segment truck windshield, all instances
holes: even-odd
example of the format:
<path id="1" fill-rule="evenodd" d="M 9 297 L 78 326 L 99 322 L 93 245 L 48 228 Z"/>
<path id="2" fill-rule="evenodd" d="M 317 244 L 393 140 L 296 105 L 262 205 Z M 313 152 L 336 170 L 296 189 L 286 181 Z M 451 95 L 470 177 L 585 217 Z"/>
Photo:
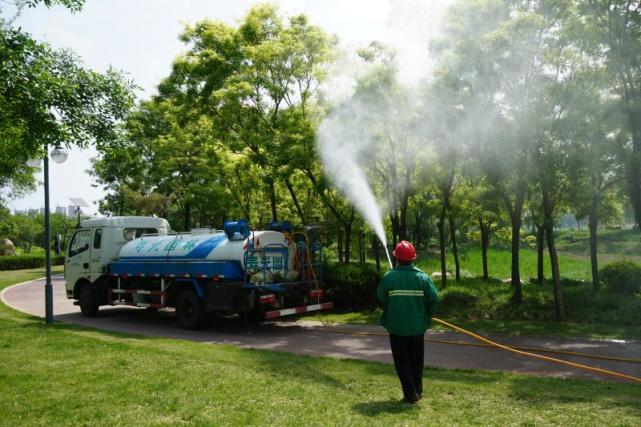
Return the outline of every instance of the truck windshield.
<path id="1" fill-rule="evenodd" d="M 89 245 L 91 238 L 91 230 L 79 230 L 74 234 L 72 239 L 70 243 L 69 252 L 69 257 L 72 257 L 81 253 L 89 249 Z"/>

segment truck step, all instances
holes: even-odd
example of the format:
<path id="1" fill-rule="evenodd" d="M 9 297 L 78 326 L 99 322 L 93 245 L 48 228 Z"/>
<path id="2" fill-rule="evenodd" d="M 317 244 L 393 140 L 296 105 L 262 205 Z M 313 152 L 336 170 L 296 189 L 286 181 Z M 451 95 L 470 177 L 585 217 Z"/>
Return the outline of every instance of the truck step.
<path id="1" fill-rule="evenodd" d="M 111 293 L 122 294 L 129 294 L 150 295 L 163 295 L 165 292 L 157 290 L 152 290 L 132 289 L 111 289 L 110 291 Z"/>
<path id="2" fill-rule="evenodd" d="M 119 301 L 113 301 L 112 300 L 111 305 L 122 305 L 138 307 L 149 308 L 156 308 L 158 309 L 163 308 L 166 306 L 160 304 L 135 302 Z"/>
<path id="3" fill-rule="evenodd" d="M 272 311 L 268 311 L 264 314 L 266 319 L 281 317 L 296 314 L 315 311 L 326 310 L 333 308 L 333 302 L 325 302 L 327 303 L 315 304 L 306 306 L 302 306 L 286 309 Z"/>

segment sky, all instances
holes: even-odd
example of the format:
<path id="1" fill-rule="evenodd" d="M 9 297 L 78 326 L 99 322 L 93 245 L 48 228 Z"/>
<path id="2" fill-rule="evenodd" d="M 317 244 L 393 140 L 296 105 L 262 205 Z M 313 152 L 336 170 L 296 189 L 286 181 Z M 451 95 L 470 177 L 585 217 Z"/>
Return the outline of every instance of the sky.
<path id="1" fill-rule="evenodd" d="M 177 38 L 186 24 L 192 24 L 205 18 L 220 20 L 235 26 L 256 1 L 184 0 L 87 0 L 82 11 L 74 14 L 61 7 L 27 9 L 13 22 L 39 40 L 45 41 L 58 48 L 69 48 L 79 55 L 86 67 L 103 72 L 110 66 L 123 71 L 141 88 L 138 92 L 139 99 L 149 98 L 160 81 L 169 74 L 172 61 L 186 48 Z M 442 6 L 447 0 L 282 0 L 270 2 L 278 4 L 284 16 L 305 12 L 312 23 L 337 36 L 345 50 L 368 44 L 371 40 L 380 40 L 401 48 L 399 56 L 403 66 L 402 71 L 410 81 L 429 66 L 429 57 L 416 52 L 427 51 L 426 33 L 430 33 L 435 26 Z M 68 160 L 62 164 L 52 163 L 50 167 L 50 198 L 53 211 L 57 205 L 68 206 L 70 197 L 80 197 L 93 206 L 82 211 L 91 214 L 97 212 L 95 202 L 104 196 L 103 190 L 92 186 L 92 179 L 85 171 L 90 168 L 89 160 L 97 154 L 94 149 L 78 150 L 70 151 Z M 44 206 L 42 184 L 37 191 L 8 204 L 14 209 L 38 208 Z M 11 10 L 4 8 L 5 16 L 11 16 Z M 40 183 L 43 178 L 41 172 L 37 177 Z"/>

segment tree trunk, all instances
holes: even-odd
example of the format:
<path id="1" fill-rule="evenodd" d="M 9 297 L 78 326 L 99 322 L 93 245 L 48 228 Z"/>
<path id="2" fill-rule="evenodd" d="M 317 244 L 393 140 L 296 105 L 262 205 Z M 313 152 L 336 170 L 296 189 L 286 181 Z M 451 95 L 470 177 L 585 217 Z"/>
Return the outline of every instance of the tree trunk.
<path id="1" fill-rule="evenodd" d="M 122 190 L 122 186 L 121 184 L 119 191 L 119 211 L 118 216 L 123 216 L 124 214 L 124 191 Z"/>
<path id="2" fill-rule="evenodd" d="M 372 235 L 372 250 L 375 258 L 376 268 L 379 273 L 381 271 L 380 258 L 378 239 L 373 233 Z"/>
<path id="3" fill-rule="evenodd" d="M 337 241 L 338 261 L 342 263 L 344 261 L 343 240 L 343 230 L 340 230 L 338 234 Z"/>
<path id="4" fill-rule="evenodd" d="M 345 233 L 345 246 L 344 257 L 345 255 L 344 261 L 347 265 L 350 261 L 351 244 L 352 232 L 352 227 L 354 219 L 354 208 L 352 208 L 349 220 L 345 223 L 344 227 Z"/>
<path id="5" fill-rule="evenodd" d="M 399 211 L 399 225 L 398 236 L 399 240 L 408 240 L 407 225 L 407 217 L 408 201 L 409 197 L 406 188 L 403 195 L 401 199 L 401 203 Z"/>
<path id="6" fill-rule="evenodd" d="M 272 221 L 276 221 L 278 220 L 277 213 L 277 207 L 275 189 L 275 185 L 273 180 L 270 180 L 268 184 L 269 186 L 270 200 L 272 217 Z"/>
<path id="7" fill-rule="evenodd" d="M 352 224 L 350 222 L 349 224 L 345 224 L 344 231 L 345 229 L 345 244 L 344 257 L 344 261 L 347 265 L 350 261 L 351 241 L 352 228 Z"/>
<path id="8" fill-rule="evenodd" d="M 400 241 L 399 237 L 399 223 L 398 219 L 395 214 L 396 213 L 390 212 L 389 217 L 390 215 L 390 220 L 392 227 L 392 245 L 396 244 Z"/>
<path id="9" fill-rule="evenodd" d="M 362 265 L 366 264 L 365 263 L 365 252 L 364 237 L 364 233 L 361 229 L 358 235 L 359 255 L 359 263 Z"/>
<path id="10" fill-rule="evenodd" d="M 513 288 L 513 294 L 512 301 L 517 304 L 522 304 L 523 300 L 522 288 L 520 276 L 520 267 L 519 263 L 520 251 L 520 231 L 522 223 L 522 212 L 525 195 L 524 183 L 517 188 L 514 200 L 514 204 L 512 204 L 508 193 L 501 193 L 510 216 L 512 236 L 511 237 L 511 284 Z"/>
<path id="11" fill-rule="evenodd" d="M 417 248 L 422 247 L 423 242 L 420 233 L 420 213 L 418 209 L 417 209 L 415 213 L 415 217 L 414 219 L 415 221 L 413 225 L 413 237 L 415 245 Z"/>
<path id="12" fill-rule="evenodd" d="M 641 127 L 638 122 L 638 113 L 635 108 L 628 112 L 628 118 L 632 132 L 632 155 L 628 162 L 628 175 L 629 199 L 635 213 L 635 219 L 640 232 L 641 232 Z"/>
<path id="13" fill-rule="evenodd" d="M 483 273 L 483 281 L 489 281 L 488 261 L 487 257 L 488 253 L 489 241 L 489 226 L 485 222 L 481 216 L 478 217 L 481 236 L 482 261 Z"/>
<path id="14" fill-rule="evenodd" d="M 286 180 L 285 178 L 285 184 L 289 192 L 298 214 L 302 225 L 305 225 L 306 221 L 305 220 L 305 216 L 301 206 L 296 195 L 293 187 L 288 177 Z"/>
<path id="15" fill-rule="evenodd" d="M 445 207 L 443 207 L 439 214 L 439 221 L 437 225 L 439 232 L 439 242 L 440 254 L 442 289 L 446 288 L 447 284 L 447 276 L 446 253 L 445 230 L 445 223 L 444 225 L 445 217 Z"/>
<path id="16" fill-rule="evenodd" d="M 185 202 L 183 213 L 184 215 L 184 223 L 183 228 L 184 226 L 184 231 L 190 231 L 191 227 L 191 206 L 189 202 Z"/>
<path id="17" fill-rule="evenodd" d="M 513 298 L 514 302 L 521 304 L 523 300 L 521 285 L 519 264 L 520 248 L 520 236 L 521 220 L 520 216 L 512 216 L 511 220 L 512 226 L 511 251 L 512 254 L 511 259 L 511 281 L 514 291 Z"/>
<path id="18" fill-rule="evenodd" d="M 545 279 L 544 274 L 544 249 L 545 229 L 545 225 L 537 225 L 537 238 L 536 242 L 537 248 L 537 283 L 543 284 Z"/>
<path id="19" fill-rule="evenodd" d="M 456 225 L 454 220 L 453 215 L 449 214 L 449 220 L 450 232 L 452 244 L 452 249 L 454 258 L 455 266 L 455 279 L 457 282 L 460 281 L 460 265 L 459 261 L 457 244 L 456 237 Z"/>
<path id="20" fill-rule="evenodd" d="M 591 208 L 589 216 L 590 249 L 591 266 L 593 290 L 595 292 L 599 291 L 600 284 L 597 254 L 597 239 L 598 217 L 598 196 L 594 193 L 591 203 Z"/>
<path id="21" fill-rule="evenodd" d="M 543 206 L 546 238 L 551 264 L 553 283 L 553 289 L 555 304 L 555 316 L 557 321 L 563 321 L 565 317 L 562 297 L 558 256 L 555 245 L 554 236 L 553 208 L 548 195 L 547 191 L 543 190 Z"/>

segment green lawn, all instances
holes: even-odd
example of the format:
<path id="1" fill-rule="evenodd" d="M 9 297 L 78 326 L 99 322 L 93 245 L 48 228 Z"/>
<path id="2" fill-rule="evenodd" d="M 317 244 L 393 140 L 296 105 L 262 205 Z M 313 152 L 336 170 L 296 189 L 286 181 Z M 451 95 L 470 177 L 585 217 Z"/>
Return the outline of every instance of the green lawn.
<path id="1" fill-rule="evenodd" d="M 585 230 L 561 230 L 556 233 L 556 242 L 559 253 L 559 263 L 562 277 L 580 280 L 591 280 L 589 244 L 589 232 Z M 600 229 L 598 233 L 598 251 L 600 267 L 610 262 L 625 259 L 641 263 L 641 233 L 630 229 L 622 230 L 614 230 Z M 492 247 L 488 254 L 488 263 L 490 276 L 501 279 L 509 278 L 511 274 L 511 252 L 509 248 L 502 248 Z M 482 263 L 480 247 L 476 244 L 461 244 L 459 257 L 464 274 L 471 276 L 482 276 Z M 523 281 L 536 276 L 537 272 L 537 255 L 534 249 L 522 248 L 520 252 L 520 270 Z M 419 266 L 429 272 L 440 271 L 440 259 L 437 253 L 431 252 L 422 252 L 420 257 Z M 551 273 L 548 253 L 546 247 L 544 267 L 546 276 L 550 277 Z M 454 271 L 454 263 L 450 248 L 447 251 L 448 271 Z"/>
<path id="2" fill-rule="evenodd" d="M 44 269 L 40 268 L 35 269 L 23 270 L 4 271 L 0 271 L 0 290 L 5 287 L 12 284 L 19 283 L 39 278 L 46 276 L 45 275 Z M 52 269 L 52 274 L 60 274 L 64 271 L 62 266 L 53 266 Z"/>
<path id="3" fill-rule="evenodd" d="M 561 253 L 558 258 L 562 277 L 579 280 L 591 280 L 589 256 Z M 500 279 L 506 279 L 511 277 L 511 250 L 502 248 L 491 248 L 488 252 L 488 268 L 490 276 Z M 459 257 L 461 265 L 462 275 L 470 277 L 482 276 L 482 260 L 480 248 L 474 245 L 461 248 Z M 523 248 L 520 252 L 520 269 L 522 281 L 537 276 L 537 255 L 535 250 Z M 428 273 L 440 272 L 440 259 L 438 254 L 422 252 L 417 265 Z M 544 261 L 544 270 L 546 277 L 551 277 L 551 270 L 548 255 L 546 251 Z M 454 272 L 454 261 L 450 250 L 447 254 L 448 271 Z"/>
<path id="4" fill-rule="evenodd" d="M 510 284 L 492 280 L 486 283 L 477 278 L 464 278 L 459 282 L 451 279 L 444 290 L 439 279 L 434 281 L 439 290 L 441 303 L 436 316 L 471 330 L 486 333 L 498 332 L 516 335 L 559 336 L 628 339 L 641 339 L 641 295 L 624 295 L 616 294 L 604 288 L 597 294 L 593 293 L 591 283 L 585 282 L 564 280 L 562 289 L 566 318 L 565 322 L 555 322 L 554 302 L 551 282 L 540 284 L 528 282 L 523 285 L 524 303 L 516 307 L 512 301 L 513 290 Z M 380 309 L 347 312 L 341 311 L 322 315 L 325 320 L 338 323 L 377 324 L 380 317 Z"/>
<path id="5" fill-rule="evenodd" d="M 427 369 L 424 399 L 418 406 L 412 406 L 399 402 L 400 393 L 393 367 L 387 364 L 299 356 L 268 351 L 244 350 L 235 347 L 110 333 L 64 324 L 48 327 L 39 319 L 23 315 L 0 304 L 0 425 L 63 425 L 92 424 L 148 425 L 186 423 L 204 425 L 336 425 L 504 425 L 508 424 L 541 425 L 637 425 L 641 414 L 641 388 L 637 385 L 591 381 L 566 380 L 490 372 Z M 43 275 L 38 270 L 0 274 L 1 286 Z"/>
<path id="6" fill-rule="evenodd" d="M 641 340 L 641 327 L 634 326 L 599 324 L 585 324 L 573 322 L 563 322 L 512 320 L 471 320 L 447 317 L 437 314 L 437 316 L 468 330 L 484 334 L 491 333 L 498 333 L 516 336 L 541 336 L 622 339 L 630 339 Z M 369 311 L 338 312 L 320 315 L 322 320 L 328 322 L 350 324 L 368 324 L 373 325 L 378 324 L 381 314 L 381 309 Z M 445 327 L 435 323 L 432 329 L 441 330 L 450 330 Z M 317 320 L 317 318 L 310 315 L 304 319 Z"/>
<path id="7" fill-rule="evenodd" d="M 599 255 L 607 260 L 614 258 L 625 258 L 638 261 L 641 260 L 641 233 L 632 229 L 616 230 L 600 229 L 597 234 L 598 250 Z M 557 248 L 561 251 L 578 255 L 585 256 L 589 256 L 589 230 L 563 230 L 558 232 L 557 243 Z"/>

